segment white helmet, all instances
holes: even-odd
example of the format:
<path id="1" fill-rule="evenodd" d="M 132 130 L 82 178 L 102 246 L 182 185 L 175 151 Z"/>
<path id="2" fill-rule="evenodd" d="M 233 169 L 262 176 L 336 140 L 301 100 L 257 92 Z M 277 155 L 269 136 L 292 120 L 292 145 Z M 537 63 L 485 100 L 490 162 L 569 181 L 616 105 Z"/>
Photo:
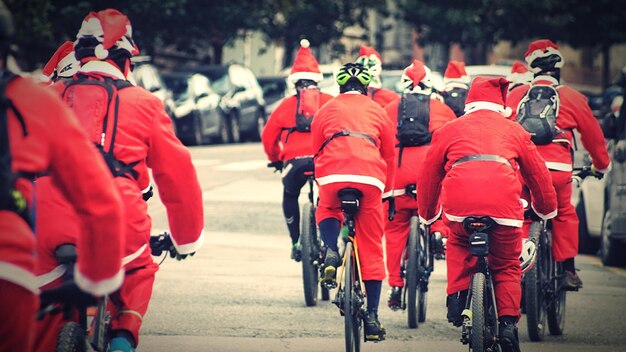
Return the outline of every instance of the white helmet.
<path id="1" fill-rule="evenodd" d="M 529 270 L 534 266 L 536 258 L 536 245 L 531 239 L 524 238 L 522 241 L 522 250 L 520 256 L 520 262 L 521 270 L 522 274 L 526 273 Z"/>

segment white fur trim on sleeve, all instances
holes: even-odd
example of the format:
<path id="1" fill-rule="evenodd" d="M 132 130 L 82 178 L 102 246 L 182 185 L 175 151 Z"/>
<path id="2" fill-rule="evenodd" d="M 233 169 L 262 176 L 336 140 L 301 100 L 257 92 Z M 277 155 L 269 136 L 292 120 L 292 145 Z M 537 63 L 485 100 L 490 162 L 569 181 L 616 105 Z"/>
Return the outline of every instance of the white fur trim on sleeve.
<path id="1" fill-rule="evenodd" d="M 172 235 L 171 237 L 172 241 L 176 249 L 179 254 L 188 254 L 196 252 L 202 245 L 204 242 L 205 238 L 204 233 L 204 229 L 203 229 L 200 234 L 198 238 L 195 242 L 181 245 L 177 245 L 176 241 Z"/>
<path id="2" fill-rule="evenodd" d="M 123 281 L 124 277 L 124 270 L 120 269 L 114 276 L 110 278 L 97 281 L 94 281 L 84 276 L 76 266 L 74 273 L 74 279 L 78 287 L 82 290 L 96 296 L 101 296 L 112 293 L 120 287 Z"/>
<path id="3" fill-rule="evenodd" d="M 558 209 L 556 209 L 553 211 L 547 214 L 543 214 L 539 212 L 535 209 L 534 204 L 531 203 L 531 207 L 536 214 L 542 219 L 544 220 L 548 220 L 553 218 L 557 215 Z"/>
<path id="4" fill-rule="evenodd" d="M 440 206 L 436 216 L 432 218 L 427 220 L 423 218 L 420 215 L 419 218 L 420 222 L 426 225 L 430 225 L 440 218 L 442 214 L 442 207 Z"/>
<path id="5" fill-rule="evenodd" d="M 37 284 L 37 280 L 34 274 L 29 271 L 11 263 L 5 262 L 0 261 L 0 279 L 7 281 L 20 286 L 32 292 L 37 295 L 39 294 L 39 290 Z"/>
<path id="6" fill-rule="evenodd" d="M 611 170 L 612 168 L 612 164 L 613 163 L 609 162 L 609 166 L 608 164 L 607 168 L 603 169 L 596 169 L 597 171 L 601 173 L 605 173 Z"/>

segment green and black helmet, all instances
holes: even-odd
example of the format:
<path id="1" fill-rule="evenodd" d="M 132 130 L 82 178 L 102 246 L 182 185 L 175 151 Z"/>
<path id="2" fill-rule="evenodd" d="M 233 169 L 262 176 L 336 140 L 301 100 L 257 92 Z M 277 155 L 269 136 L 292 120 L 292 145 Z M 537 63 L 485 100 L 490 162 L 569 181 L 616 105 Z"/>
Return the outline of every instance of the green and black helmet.
<path id="1" fill-rule="evenodd" d="M 365 94 L 368 86 L 372 79 L 370 72 L 363 65 L 355 63 L 346 63 L 339 71 L 336 77 L 336 80 L 342 93 L 351 90 L 358 90 Z"/>

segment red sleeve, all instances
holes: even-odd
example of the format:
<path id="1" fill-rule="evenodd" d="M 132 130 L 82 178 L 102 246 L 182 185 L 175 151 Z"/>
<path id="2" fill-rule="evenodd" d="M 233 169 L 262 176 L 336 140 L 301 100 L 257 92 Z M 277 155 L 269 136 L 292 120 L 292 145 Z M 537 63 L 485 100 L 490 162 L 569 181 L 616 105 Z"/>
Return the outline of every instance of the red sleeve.
<path id="1" fill-rule="evenodd" d="M 383 197 L 390 196 L 395 182 L 395 172 L 396 168 L 395 163 L 395 140 L 396 142 L 395 133 L 396 127 L 391 121 L 386 112 L 382 112 L 386 116 L 382 117 L 384 122 L 381 137 L 381 144 L 380 148 L 381 154 L 387 166 L 386 175 L 385 189 L 383 193 Z"/>
<path id="2" fill-rule="evenodd" d="M 272 113 L 265 126 L 263 129 L 261 138 L 264 150 L 270 162 L 279 161 L 281 149 L 280 146 L 280 138 L 282 131 L 284 115 L 288 108 L 288 102 L 290 98 L 285 98 Z"/>
<path id="3" fill-rule="evenodd" d="M 580 133 L 582 144 L 591 156 L 593 164 L 599 172 L 607 172 L 610 168 L 610 157 L 608 153 L 603 133 L 598 121 L 594 116 L 585 97 L 581 94 L 575 91 L 569 89 L 564 91 L 569 103 L 573 110 L 573 114 L 576 124 L 576 128 Z"/>
<path id="4" fill-rule="evenodd" d="M 554 217 L 557 213 L 557 200 L 550 173 L 545 164 L 545 162 L 538 152 L 535 145 L 531 140 L 531 136 L 520 125 L 514 124 L 512 133 L 515 137 L 518 149 L 518 161 L 520 168 L 520 172 L 526 185 L 527 185 L 531 193 L 532 205 L 534 211 L 541 217 L 546 220 Z"/>
<path id="5" fill-rule="evenodd" d="M 98 296 L 110 293 L 119 288 L 123 279 L 123 273 L 121 265 L 125 240 L 123 210 L 123 204 L 112 177 L 102 158 L 79 125 L 72 111 L 59 99 L 38 102 L 46 105 L 49 122 L 46 126 L 49 132 L 50 144 L 50 161 L 49 172 L 56 185 L 74 207 L 81 221 L 82 231 L 87 236 L 79 236 L 77 242 L 78 261 L 75 276 L 76 283 L 82 289 Z"/>
<path id="6" fill-rule="evenodd" d="M 517 110 L 519 104 L 522 98 L 528 90 L 530 86 L 528 85 L 523 85 L 518 87 L 517 87 L 508 93 L 506 101 L 506 106 L 512 109 L 512 113 L 509 117 L 509 120 L 514 121 L 516 120 Z"/>
<path id="7" fill-rule="evenodd" d="M 455 120 L 457 117 L 453 110 L 444 103 L 440 101 L 435 99 L 431 99 L 430 103 L 430 116 L 429 129 L 431 133 L 437 130 L 447 123 L 447 122 Z"/>
<path id="8" fill-rule="evenodd" d="M 152 170 L 154 179 L 161 199 L 166 208 L 172 239 L 177 250 L 181 254 L 187 254 L 197 251 L 204 241 L 203 228 L 204 219 L 202 193 L 191 158 L 190 152 L 176 137 L 172 128 L 170 120 L 159 101 L 155 101 L 153 110 L 156 115 L 153 121 L 150 149 L 148 153 L 147 164 Z"/>
<path id="9" fill-rule="evenodd" d="M 313 153 L 317 153 L 322 145 L 325 141 L 324 130 L 324 124 L 326 116 L 328 109 L 328 105 L 325 104 L 318 112 L 311 124 L 312 143 Z"/>
<path id="10" fill-rule="evenodd" d="M 422 167 L 419 173 L 417 181 L 417 190 L 418 212 L 422 220 L 426 225 L 431 224 L 439 218 L 441 214 L 441 208 L 438 204 L 441 188 L 441 183 L 446 174 L 445 167 L 447 148 L 451 130 L 447 129 L 434 131 L 430 147 L 427 153 Z"/>

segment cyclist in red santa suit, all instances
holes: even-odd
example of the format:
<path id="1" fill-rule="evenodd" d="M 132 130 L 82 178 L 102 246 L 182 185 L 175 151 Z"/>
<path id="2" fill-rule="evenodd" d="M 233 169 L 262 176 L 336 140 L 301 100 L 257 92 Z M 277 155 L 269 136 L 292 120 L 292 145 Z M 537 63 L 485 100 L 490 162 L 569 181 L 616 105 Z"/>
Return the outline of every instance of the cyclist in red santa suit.
<path id="1" fill-rule="evenodd" d="M 520 61 L 516 60 L 513 64 L 511 68 L 511 72 L 509 74 L 506 78 L 511 82 L 509 88 L 509 92 L 515 88 L 520 87 L 531 82 L 533 78 L 533 75 L 525 64 Z"/>
<path id="2" fill-rule="evenodd" d="M 80 63 L 76 60 L 74 52 L 74 43 L 70 41 L 66 41 L 58 48 L 43 68 L 42 73 L 42 80 L 45 82 L 49 82 L 53 83 L 61 79 L 69 79 L 77 72 L 80 67 Z"/>
<path id="3" fill-rule="evenodd" d="M 359 189 L 363 195 L 360 201 L 360 209 L 355 216 L 356 228 L 356 245 L 359 250 L 360 266 L 367 297 L 367 315 L 365 325 L 365 339 L 370 340 L 382 340 L 385 332 L 377 317 L 379 299 L 385 272 L 383 258 L 382 241 L 384 221 L 382 198 L 391 195 L 394 175 L 394 127 L 383 108 L 366 96 L 371 76 L 362 65 L 349 63 L 343 66 L 336 77 L 340 88 L 340 95 L 332 99 L 321 108 L 312 123 L 313 148 L 316 152 L 315 161 L 315 174 L 319 187 L 319 201 L 316 216 L 322 238 L 328 247 L 325 258 L 322 282 L 335 282 L 336 269 L 341 263 L 338 253 L 337 240 L 343 216 L 337 192 L 347 187 Z"/>
<path id="4" fill-rule="evenodd" d="M 400 99 L 388 104 L 385 109 L 393 125 L 397 126 L 395 130 L 396 134 L 396 155 L 394 164 L 396 168 L 393 194 L 395 198 L 396 213 L 393 221 L 386 221 L 385 227 L 386 257 L 387 272 L 389 276 L 388 281 L 391 289 L 388 301 L 388 306 L 393 309 L 399 308 L 402 300 L 402 288 L 405 284 L 400 272 L 401 256 L 406 245 L 410 227 L 410 217 L 416 214 L 417 206 L 415 195 L 406 193 L 407 187 L 411 185 L 415 187 L 416 179 L 423 162 L 430 143 L 432 133 L 449 121 L 455 120 L 456 116 L 452 110 L 442 102 L 437 99 L 431 98 L 432 88 L 431 70 L 418 60 L 414 60 L 412 64 L 404 70 L 401 80 L 405 92 Z M 433 224 L 431 229 L 441 241 L 442 236 L 447 238 L 447 229 L 441 220 Z"/>
<path id="5" fill-rule="evenodd" d="M 465 69 L 465 63 L 462 61 L 451 60 L 448 64 L 443 76 L 444 90 L 441 94 L 445 103 L 453 110 L 457 117 L 463 116 L 464 112 L 465 102 L 470 83 L 470 78 Z"/>
<path id="6" fill-rule="evenodd" d="M 578 252 L 578 218 L 574 207 L 571 203 L 572 182 L 573 129 L 577 129 L 580 133 L 582 143 L 593 159 L 592 170 L 597 176 L 610 170 L 610 159 L 602 131 L 587 102 L 585 96 L 571 88 L 560 84 L 560 69 L 563 65 L 563 58 L 556 44 L 546 39 L 531 42 L 525 55 L 525 59 L 534 75 L 532 82 L 513 89 L 507 99 L 507 104 L 513 111 L 511 119 L 516 120 L 519 105 L 531 87 L 545 85 L 555 87 L 558 94 L 558 107 L 556 115 L 556 127 L 557 135 L 547 144 L 537 145 L 537 149 L 551 172 L 553 184 L 556 190 L 558 199 L 558 215 L 552 220 L 553 242 L 553 254 L 556 261 L 563 262 L 563 284 L 566 289 L 576 290 L 582 287 L 582 281 L 576 273 L 574 259 Z"/>
<path id="7" fill-rule="evenodd" d="M 523 208 L 520 199 L 521 190 L 520 173 L 533 196 L 533 207 L 538 215 L 547 220 L 556 215 L 556 193 L 552 186 L 549 172 L 526 131 L 519 125 L 505 118 L 511 112 L 504 107 L 509 82 L 503 78 L 489 78 L 477 77 L 470 88 L 465 108 L 466 114 L 434 132 L 431 144 L 417 181 L 418 212 L 426 224 L 432 223 L 443 214 L 444 223 L 451 229 L 447 244 L 447 292 L 448 320 L 458 327 L 462 324 L 461 313 L 464 307 L 470 283 L 470 276 L 476 269 L 477 258 L 471 255 L 469 250 L 468 235 L 461 222 L 468 216 L 489 216 L 496 222 L 496 226 L 489 230 L 489 265 L 493 278 L 500 325 L 500 343 L 504 351 L 520 351 L 516 324 L 520 316 L 521 280 L 520 256 L 522 241 Z"/>
<path id="8" fill-rule="evenodd" d="M 391 102 L 399 98 L 399 95 L 395 92 L 389 89 L 382 87 L 381 75 L 382 69 L 382 60 L 381 56 L 373 47 L 361 45 L 360 49 L 359 56 L 355 62 L 363 65 L 369 71 L 372 76 L 372 80 L 369 85 L 367 95 L 382 107 L 384 107 Z"/>
<path id="9" fill-rule="evenodd" d="M 126 236 L 124 264 L 126 275 L 121 289 L 111 296 L 112 330 L 111 351 L 133 351 L 137 344 L 142 320 L 147 310 L 158 265 L 152 259 L 149 243 L 151 228 L 151 221 L 144 196 L 150 189 L 149 167 L 167 212 L 173 245 L 170 250 L 179 260 L 196 252 L 204 242 L 202 194 L 189 152 L 175 136 L 170 120 L 160 100 L 145 89 L 133 86 L 125 79 L 130 70 L 130 58 L 139 52 L 132 38 L 131 23 L 125 15 L 114 9 L 88 13 L 83 21 L 74 44 L 75 56 L 82 63 L 79 71 L 70 81 L 59 81 L 53 87 L 76 114 L 82 126 L 105 160 L 122 196 L 126 214 Z M 79 223 L 54 185 L 39 184 L 41 192 L 38 202 L 38 231 L 49 240 L 40 243 L 40 274 L 44 277 L 57 266 L 50 252 L 60 243 L 72 243 L 74 237 L 82 233 Z"/>
<path id="10" fill-rule="evenodd" d="M 284 186 L 283 197 L 283 212 L 291 239 L 291 260 L 300 261 L 301 257 L 301 251 L 299 243 L 300 231 L 300 216 L 298 200 L 301 190 L 307 179 L 305 172 L 313 172 L 313 157 L 314 153 L 311 143 L 310 124 L 318 109 L 333 97 L 321 92 L 316 84 L 323 78 L 317 62 L 310 49 L 308 40 L 303 38 L 288 79 L 290 83 L 295 85 L 296 94 L 284 99 L 271 115 L 262 133 L 262 141 L 265 152 L 272 165 L 282 172 L 282 181 Z"/>
<path id="11" fill-rule="evenodd" d="M 33 181 L 37 175 L 46 173 L 70 202 L 88 236 L 82 236 L 77 239 L 77 250 L 80 254 L 74 270 L 75 283 L 80 290 L 98 296 L 112 292 L 120 287 L 123 277 L 121 262 L 123 246 L 123 214 L 120 194 L 110 191 L 114 186 L 113 180 L 70 109 L 59 98 L 55 93 L 31 80 L 11 73 L 5 66 L 13 28 L 11 15 L 4 4 L 0 2 L 0 94 L 3 98 L 0 113 L 0 313 L 0 351 L 32 352 L 37 309 L 40 303 L 36 272 L 36 243 L 39 239 L 33 232 L 34 201 L 39 196 L 38 183 Z"/>

